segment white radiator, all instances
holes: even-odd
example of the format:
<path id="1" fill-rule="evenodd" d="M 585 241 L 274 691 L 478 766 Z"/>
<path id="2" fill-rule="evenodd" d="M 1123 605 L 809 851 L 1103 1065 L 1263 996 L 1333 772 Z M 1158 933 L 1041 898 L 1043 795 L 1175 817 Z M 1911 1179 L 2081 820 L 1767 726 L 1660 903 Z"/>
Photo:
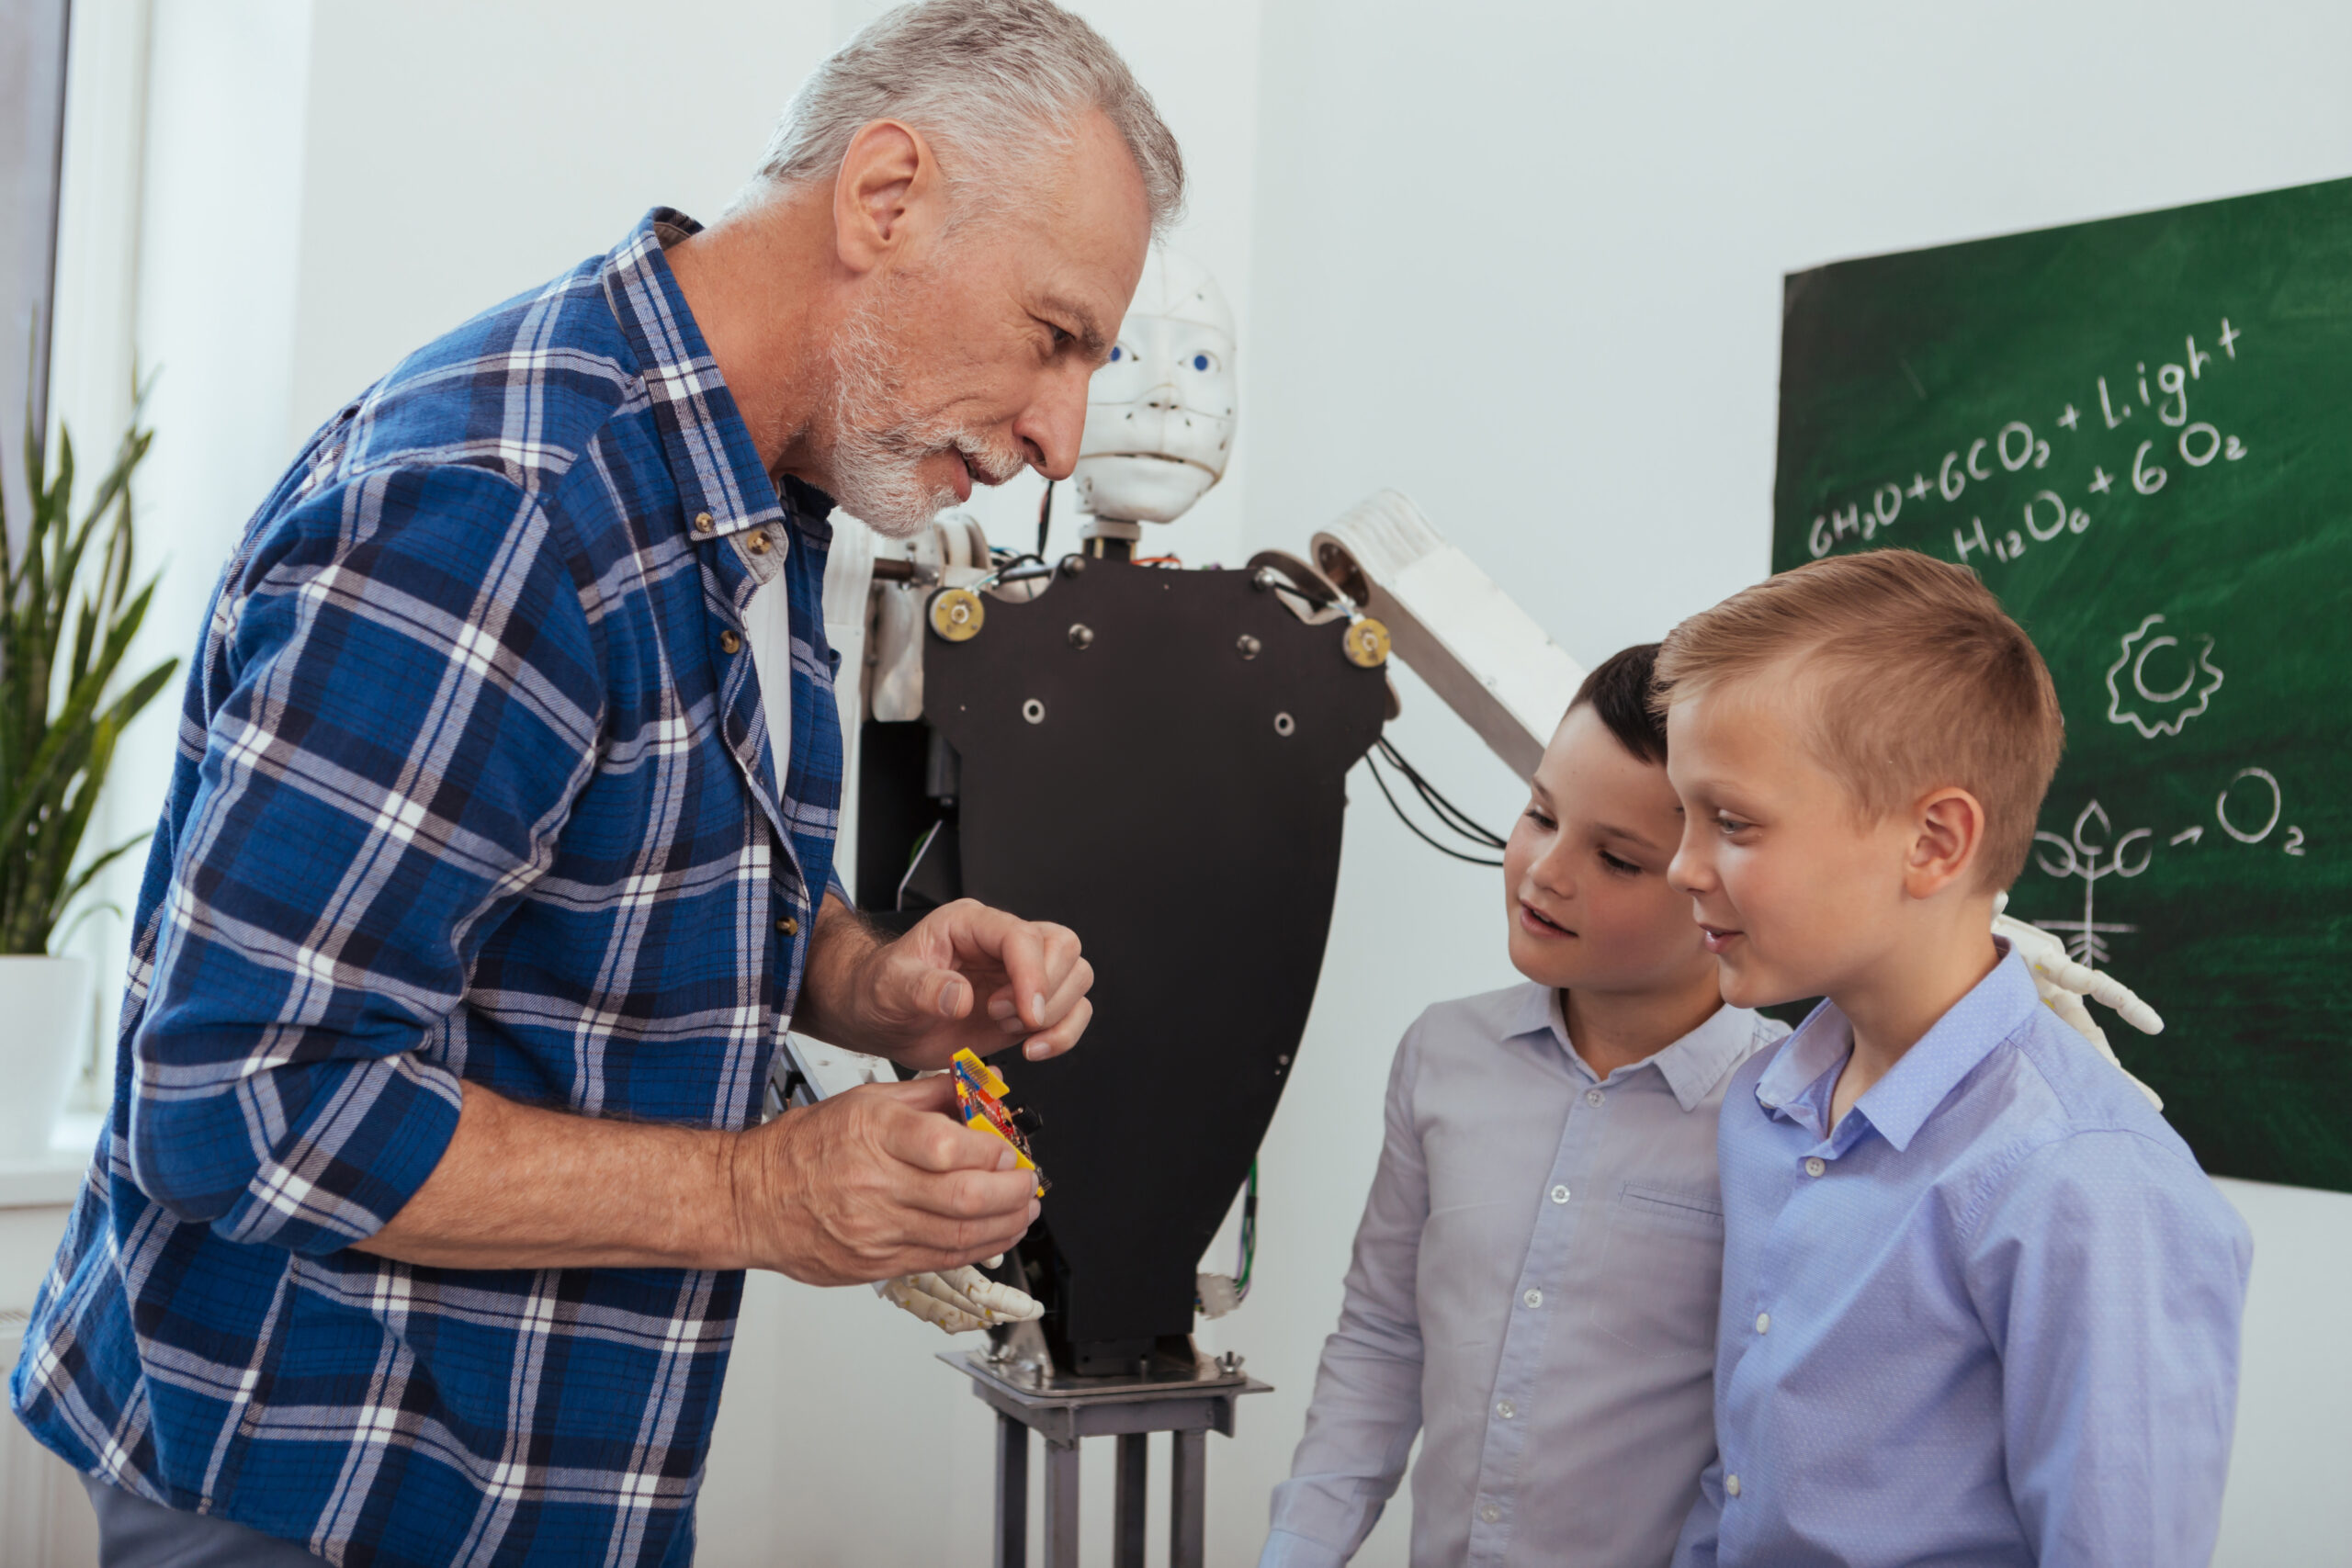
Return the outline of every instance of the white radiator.
<path id="1" fill-rule="evenodd" d="M 12 1416 L 0 1411 L 0 1568 L 94 1568 L 97 1559 L 95 1521 L 77 1473 L 36 1443 Z M 28 1315 L 22 1308 L 0 1307 L 0 1369 L 14 1369 Z"/>

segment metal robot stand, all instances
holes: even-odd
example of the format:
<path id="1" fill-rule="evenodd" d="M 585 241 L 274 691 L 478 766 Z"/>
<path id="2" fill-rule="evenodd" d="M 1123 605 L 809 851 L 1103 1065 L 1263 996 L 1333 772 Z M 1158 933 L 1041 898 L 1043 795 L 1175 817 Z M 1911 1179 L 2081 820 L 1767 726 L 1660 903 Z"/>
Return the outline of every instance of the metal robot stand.
<path id="1" fill-rule="evenodd" d="M 993 1562 L 997 1568 L 1023 1568 L 1026 1564 L 1029 1434 L 1034 1429 L 1046 1439 L 1045 1568 L 1079 1568 L 1080 1440 L 1090 1436 L 1116 1436 L 1118 1442 L 1114 1521 L 1114 1568 L 1144 1568 L 1149 1435 L 1162 1430 L 1172 1434 L 1170 1568 L 1202 1568 L 1204 1562 L 1206 1437 L 1210 1430 L 1233 1435 L 1236 1406 L 1243 1395 L 1271 1391 L 1271 1385 L 1241 1373 L 1239 1357 L 1200 1358 L 1195 1370 L 1128 1378 L 1073 1378 L 1057 1375 L 1048 1362 L 1017 1359 L 996 1349 L 942 1353 L 937 1358 L 972 1379 L 975 1394 L 998 1412 L 997 1490 Z"/>

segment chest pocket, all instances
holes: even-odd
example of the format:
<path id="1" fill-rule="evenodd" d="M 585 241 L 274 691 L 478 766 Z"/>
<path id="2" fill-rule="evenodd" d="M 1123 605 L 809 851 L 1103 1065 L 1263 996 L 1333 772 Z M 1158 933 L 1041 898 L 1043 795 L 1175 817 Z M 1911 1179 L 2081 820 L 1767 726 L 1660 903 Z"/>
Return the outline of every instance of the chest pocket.
<path id="1" fill-rule="evenodd" d="M 1608 1204 L 1600 1271 L 1606 1285 L 1591 1293 L 1587 1310 L 1588 1324 L 1614 1346 L 1644 1357 L 1691 1357 L 1702 1366 L 1713 1364 L 1725 1222 L 1717 1194 L 1627 1181 L 1620 1183 Z"/>

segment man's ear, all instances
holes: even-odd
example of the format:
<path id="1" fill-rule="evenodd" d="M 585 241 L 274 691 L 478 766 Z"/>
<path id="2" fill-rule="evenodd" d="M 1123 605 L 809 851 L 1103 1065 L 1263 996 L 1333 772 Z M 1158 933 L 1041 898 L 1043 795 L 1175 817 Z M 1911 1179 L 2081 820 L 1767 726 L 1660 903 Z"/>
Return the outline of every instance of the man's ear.
<path id="1" fill-rule="evenodd" d="M 833 208 L 838 258 L 853 273 L 863 274 L 908 251 L 915 234 L 940 227 L 944 186 L 934 154 L 921 133 L 896 120 L 877 120 L 862 127 L 854 137 L 836 177 Z"/>
<path id="2" fill-rule="evenodd" d="M 1987 817 L 1982 805 L 1968 790 L 1947 786 L 1929 793 L 1914 808 L 1915 834 L 1904 870 L 1905 894 L 1916 898 L 1928 898 L 1974 874 L 1975 863 L 1982 855 Z"/>

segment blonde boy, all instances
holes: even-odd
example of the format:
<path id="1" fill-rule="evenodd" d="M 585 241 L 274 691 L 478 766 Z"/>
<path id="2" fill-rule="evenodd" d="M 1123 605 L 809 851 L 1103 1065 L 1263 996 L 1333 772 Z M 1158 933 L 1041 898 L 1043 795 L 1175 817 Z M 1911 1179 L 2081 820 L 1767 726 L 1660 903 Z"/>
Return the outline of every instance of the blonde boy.
<path id="1" fill-rule="evenodd" d="M 1728 1002 L 1747 1007 L 1826 997 L 1792 1037 L 1743 1064 L 1725 1092 L 1718 1141 L 1727 1230 L 1715 1374 L 1716 1459 L 1683 1531 L 1676 1563 L 2203 1565 L 2211 1556 L 2230 1442 L 2249 1239 L 2243 1224 L 2134 1086 L 2039 1004 L 2026 966 L 1986 931 L 1996 897 L 2022 869 L 2064 737 L 2056 693 L 2034 647 L 1972 573 L 1910 552 L 1884 551 L 1816 562 L 1749 589 L 1675 629 L 1657 663 L 1672 782 L 1687 817 L 1670 877 L 1690 897 Z"/>
<path id="2" fill-rule="evenodd" d="M 1649 696 L 1655 644 L 1623 651 L 1593 671 L 1545 752 L 1506 852 L 1504 886 L 1510 958 L 1528 983 L 1428 1009 L 1400 1043 L 1388 1089 L 1386 1138 L 1291 1478 L 1276 1489 L 1264 1568 L 1329 1568 L 1353 1555 L 1399 1483 L 1417 1435 L 1411 1559 L 1416 1565 L 1576 1563 L 1580 1568 L 1664 1568 L 1713 1449 L 1711 1375 L 1722 1243 L 1713 1122 L 1733 1068 L 1786 1030 L 1723 1000 L 1687 902 L 1665 879 L 1681 826 Z"/>

